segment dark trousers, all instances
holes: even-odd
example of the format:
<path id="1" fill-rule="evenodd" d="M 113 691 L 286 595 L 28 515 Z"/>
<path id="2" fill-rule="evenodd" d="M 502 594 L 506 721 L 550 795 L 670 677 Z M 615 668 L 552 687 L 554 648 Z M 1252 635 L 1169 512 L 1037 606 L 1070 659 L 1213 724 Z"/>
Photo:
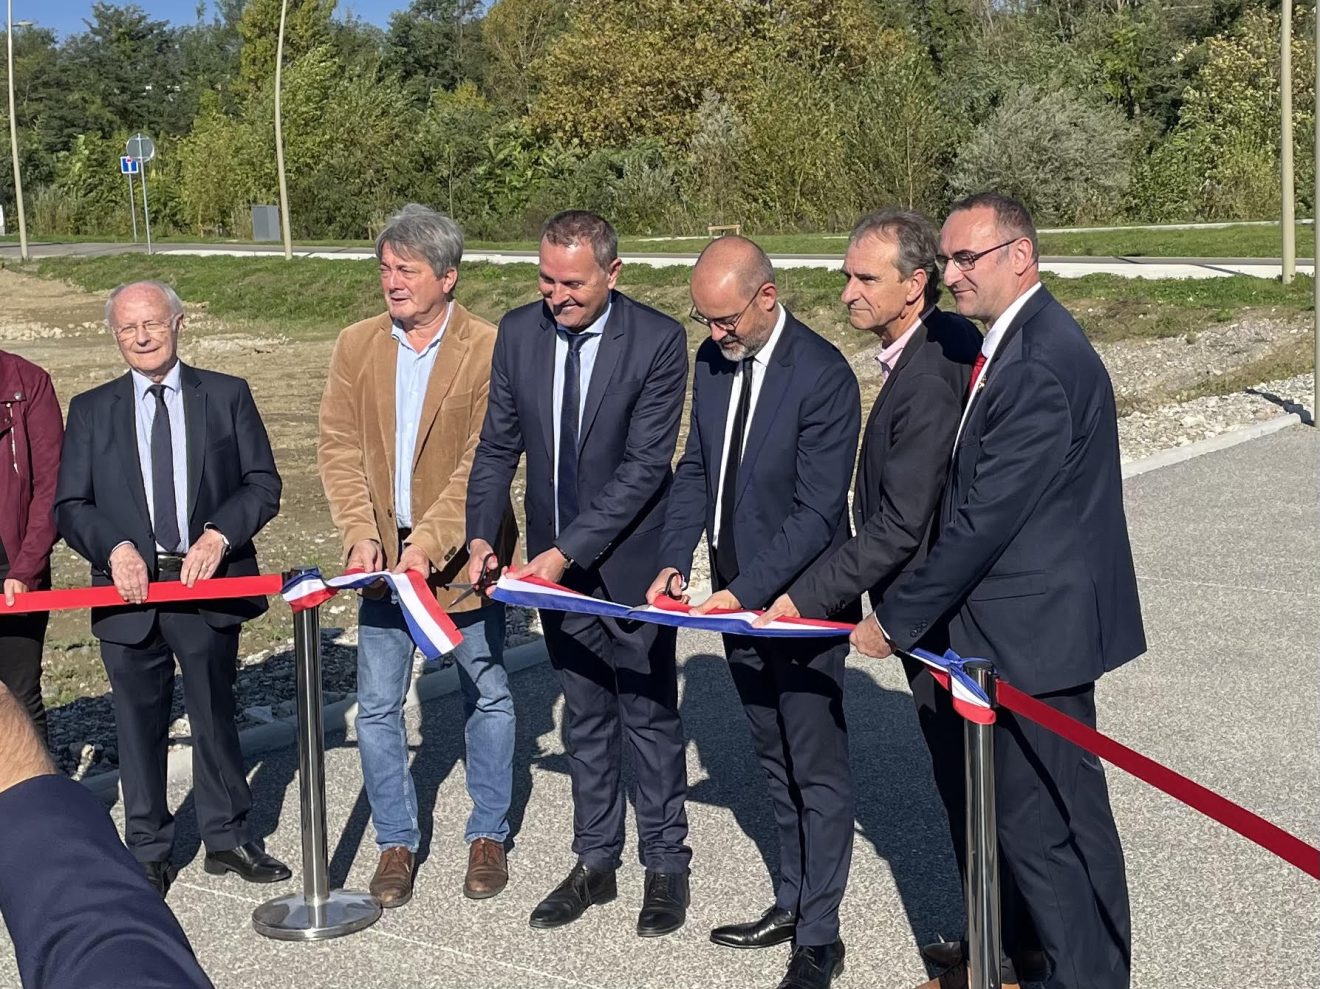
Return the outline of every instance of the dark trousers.
<path id="1" fill-rule="evenodd" d="M 842 699 L 847 642 L 839 639 L 780 640 L 745 636 L 723 637 L 733 680 L 749 721 L 754 748 L 765 773 L 780 843 L 780 878 L 776 893 L 776 905 L 797 914 L 796 943 L 814 947 L 833 943 L 839 935 L 838 911 L 849 875 L 853 842 L 854 796 Z"/>
<path id="2" fill-rule="evenodd" d="M 624 746 L 632 759 L 636 782 L 633 797 L 637 821 L 640 859 L 648 871 L 685 873 L 692 854 L 687 845 L 685 741 L 678 712 L 674 628 L 562 612 L 540 611 L 550 664 L 557 670 L 565 702 L 564 733 L 572 785 L 574 833 L 572 849 L 580 862 L 594 869 L 614 869 L 620 864 L 624 840 L 625 801 L 620 786 Z"/>
<path id="3" fill-rule="evenodd" d="M 201 838 L 208 851 L 226 851 L 249 841 L 247 818 L 252 800 L 243 765 L 235 718 L 234 686 L 240 627 L 217 630 L 194 610 L 160 608 L 151 635 L 133 647 L 102 640 L 102 656 L 113 691 L 125 816 L 125 843 L 140 862 L 168 861 L 173 848 L 174 820 L 166 800 L 166 763 L 175 660 L 182 674 L 185 705 L 191 727 L 194 801 Z"/>
<path id="4" fill-rule="evenodd" d="M 49 616 L 47 611 L 0 617 L 0 680 L 24 707 L 34 722 L 39 736 L 44 742 L 47 738 L 47 720 L 41 694 L 42 653 Z"/>
<path id="5" fill-rule="evenodd" d="M 1123 853 L 1111 809 L 1101 760 L 1042 727 L 999 708 L 994 735 L 997 809 L 1002 874 L 1015 882 L 1053 971 L 1047 989 L 1126 989 L 1130 984 L 1131 924 Z M 1096 723 L 1093 683 L 1072 690 L 1039 696 L 1040 700 L 1093 728 Z"/>

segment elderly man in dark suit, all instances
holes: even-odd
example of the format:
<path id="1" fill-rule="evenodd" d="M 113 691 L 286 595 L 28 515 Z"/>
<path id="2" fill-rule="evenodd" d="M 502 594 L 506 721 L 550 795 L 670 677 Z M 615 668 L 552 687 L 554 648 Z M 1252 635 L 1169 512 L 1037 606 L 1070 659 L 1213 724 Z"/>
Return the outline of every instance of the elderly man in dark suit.
<path id="1" fill-rule="evenodd" d="M 1076 322 L 1039 282 L 1037 235 L 1028 211 L 1012 198 L 986 192 L 956 203 L 940 234 L 943 275 L 961 313 L 990 327 L 973 370 L 971 396 L 956 439 L 938 536 L 922 566 L 900 579 L 853 637 L 859 651 L 879 657 L 914 645 L 950 614 L 950 643 L 959 654 L 990 659 L 1005 679 L 1063 713 L 1095 726 L 1095 680 L 1146 650 L 1141 611 L 1124 512 L 1114 392 L 1105 367 Z M 1003 946 L 1010 955 L 1032 931 L 1047 957 L 1049 989 L 1126 989 L 1130 982 L 1130 916 L 1123 856 L 1100 760 L 1046 730 L 1001 708 L 995 727 L 996 799 L 1003 870 L 1020 892 L 1028 917 L 1005 916 Z M 968 976 L 960 963 L 927 987 L 962 987 Z"/>
<path id="2" fill-rule="evenodd" d="M 687 365 L 686 335 L 676 322 L 614 290 L 620 269 L 615 231 L 604 219 L 587 211 L 566 211 L 546 222 L 538 254 L 541 301 L 513 310 L 501 320 L 494 349 L 487 412 L 468 483 L 467 528 L 471 578 L 475 585 L 493 548 L 518 461 L 525 452 L 528 564 L 512 571 L 519 576 L 535 575 L 611 601 L 639 605 L 658 566 L 659 539 L 672 477 L 671 466 L 683 403 Z M 536 907 L 529 921 L 534 928 L 554 928 L 575 921 L 589 906 L 614 899 L 623 843 L 625 801 L 620 791 L 621 737 L 635 764 L 639 853 L 647 873 L 637 931 L 640 936 L 666 935 L 683 925 L 688 901 L 687 788 L 683 733 L 678 713 L 674 629 L 545 610 L 541 616 L 549 657 L 559 676 L 565 700 L 565 733 L 573 791 L 575 864 L 566 879 Z"/>
<path id="3" fill-rule="evenodd" d="M 765 607 L 822 557 L 848 540 L 847 496 L 860 423 L 858 384 L 846 360 L 834 347 L 795 318 L 779 303 L 772 264 L 758 245 L 740 237 L 723 237 L 705 248 L 691 275 L 692 317 L 711 329 L 696 358 L 690 430 L 671 494 L 661 553 L 662 568 L 648 592 L 649 602 L 668 592 L 679 577 L 686 582 L 698 540 L 708 534 L 715 590 L 695 611 Z M 756 752 L 765 772 L 779 832 L 781 867 L 774 904 L 758 920 L 718 927 L 710 935 L 715 944 L 755 949 L 792 940 L 796 945 L 780 989 L 824 989 L 844 967 L 838 912 L 848 877 L 853 837 L 854 804 L 842 694 L 847 643 L 839 639 L 778 639 L 728 635 L 723 638 L 733 680 L 747 715 Z M 855 598 L 831 609 L 831 617 L 854 619 L 860 615 Z"/>
<path id="4" fill-rule="evenodd" d="M 265 852 L 247 824 L 251 801 L 237 735 L 233 689 L 241 623 L 266 611 L 265 598 L 206 601 L 158 607 L 145 605 L 149 581 L 178 580 L 191 587 L 200 579 L 259 573 L 252 537 L 278 513 L 281 485 L 265 429 L 245 381 L 180 363 L 176 347 L 185 321 L 182 304 L 168 284 L 152 281 L 121 285 L 108 298 L 105 318 L 130 371 L 71 400 L 55 502 L 56 523 L 66 542 L 90 562 L 93 585 L 114 585 L 127 606 L 92 610 L 92 624 L 113 691 L 126 819 L 126 843 L 163 896 L 177 872 L 171 862 L 175 824 L 166 801 L 166 753 L 175 661 L 179 664 L 192 734 L 194 795 L 208 873 L 232 872 L 253 883 L 288 879 L 290 870 Z"/>

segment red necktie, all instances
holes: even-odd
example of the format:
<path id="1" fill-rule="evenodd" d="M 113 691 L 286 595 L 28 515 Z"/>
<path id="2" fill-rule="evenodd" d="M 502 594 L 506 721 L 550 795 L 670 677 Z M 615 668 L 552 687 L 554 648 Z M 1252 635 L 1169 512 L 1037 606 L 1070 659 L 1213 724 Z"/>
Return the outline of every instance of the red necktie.
<path id="1" fill-rule="evenodd" d="M 978 353 L 975 359 L 968 387 L 968 401 L 973 394 L 986 362 L 986 357 L 984 353 Z"/>

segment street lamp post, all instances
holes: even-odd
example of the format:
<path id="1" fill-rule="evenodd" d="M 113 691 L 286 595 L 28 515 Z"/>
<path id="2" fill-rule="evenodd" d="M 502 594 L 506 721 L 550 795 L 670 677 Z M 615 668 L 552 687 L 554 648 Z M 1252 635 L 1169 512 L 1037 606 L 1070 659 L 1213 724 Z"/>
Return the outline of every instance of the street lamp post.
<path id="1" fill-rule="evenodd" d="M 26 27 L 31 25 L 31 21 L 14 22 L 12 16 L 12 0 L 7 0 L 7 65 L 9 128 L 10 132 L 14 186 L 20 243 L 20 257 L 24 261 L 29 259 L 26 231 L 25 216 L 16 128 L 13 46 L 13 31 L 15 26 Z"/>
<path id="2" fill-rule="evenodd" d="M 1283 284 L 1288 285 L 1294 280 L 1296 262 L 1294 188 L 1291 52 L 1292 32 L 1292 0 L 1283 0 L 1281 7 L 1281 46 L 1280 59 L 1281 111 L 1281 218 L 1282 240 L 1281 278 Z"/>
<path id="3" fill-rule="evenodd" d="M 274 115 L 278 180 L 279 185 L 281 222 L 285 259 L 292 258 L 287 186 L 284 161 L 282 133 L 282 58 L 287 10 L 287 0 L 282 0 L 277 46 L 275 74 Z"/>

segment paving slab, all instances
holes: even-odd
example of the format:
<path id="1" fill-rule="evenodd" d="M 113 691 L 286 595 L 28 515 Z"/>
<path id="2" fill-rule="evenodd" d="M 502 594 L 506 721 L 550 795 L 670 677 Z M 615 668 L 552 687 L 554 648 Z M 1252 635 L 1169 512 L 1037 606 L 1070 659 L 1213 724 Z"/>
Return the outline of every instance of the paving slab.
<path id="1" fill-rule="evenodd" d="M 693 902 L 687 926 L 669 938 L 639 939 L 633 931 L 643 883 L 631 822 L 618 899 L 559 931 L 532 931 L 525 922 L 532 908 L 571 866 L 571 794 L 560 731 L 562 704 L 552 670 L 541 664 L 514 676 L 518 721 L 511 884 L 495 899 L 469 902 L 460 894 L 465 861 L 461 704 L 454 694 L 428 703 L 408 715 L 426 853 L 413 902 L 358 935 L 314 945 L 267 941 L 250 928 L 251 909 L 293 885 L 255 886 L 203 873 L 187 780 L 173 784 L 170 797 L 182 807 L 176 859 L 184 868 L 168 899 L 219 989 L 386 986 L 401 989 L 540 989 L 544 987 L 773 987 L 782 976 L 789 949 L 736 953 L 708 943 L 709 928 L 756 916 L 771 902 L 775 830 L 743 717 L 714 636 L 687 632 L 679 637 L 683 718 L 688 735 Z M 1099 693 L 1101 729 L 1315 843 L 1320 840 L 1320 691 L 1317 687 L 1320 590 L 1320 433 L 1301 426 L 1127 480 L 1127 502 L 1150 648 L 1146 656 L 1103 680 Z M 1134 918 L 1134 987 L 1310 986 L 1320 984 L 1315 932 L 1320 928 L 1320 888 L 1298 870 L 1111 766 L 1111 793 L 1128 863 Z M 841 913 L 849 964 L 840 988 L 904 989 L 926 978 L 916 945 L 961 931 L 961 893 L 906 687 L 898 665 L 850 657 L 846 706 L 859 799 L 852 879 Z M 363 889 L 375 865 L 375 849 L 352 732 L 332 736 L 326 760 L 331 882 Z M 250 759 L 257 830 L 298 872 L 299 836 L 296 755 L 286 748 Z M 18 987 L 11 949 L 0 934 L 0 987 Z"/>

